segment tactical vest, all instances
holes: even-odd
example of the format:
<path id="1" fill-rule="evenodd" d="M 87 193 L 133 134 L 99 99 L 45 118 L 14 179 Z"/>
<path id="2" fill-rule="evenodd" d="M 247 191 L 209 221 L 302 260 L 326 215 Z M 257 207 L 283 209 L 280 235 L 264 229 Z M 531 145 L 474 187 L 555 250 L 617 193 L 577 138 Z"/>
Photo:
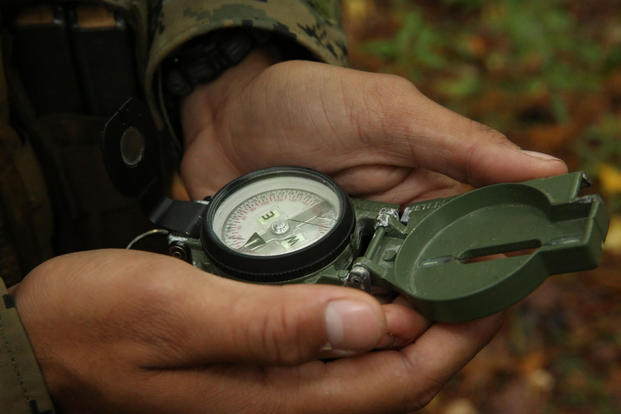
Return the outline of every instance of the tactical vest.
<path id="1" fill-rule="evenodd" d="M 80 250 L 110 247 L 124 247 L 132 238 L 150 226 L 136 201 L 119 195 L 108 178 L 101 157 L 101 135 L 105 121 L 129 96 L 140 95 L 140 58 L 136 54 L 134 45 L 137 41 L 128 22 L 131 18 L 124 11 L 93 4 L 52 3 L 23 7 L 23 2 L 9 2 L 0 9 L 2 23 L 2 50 L 0 82 L 0 275 L 9 284 L 15 283 L 35 266 L 54 255 Z"/>
<path id="2" fill-rule="evenodd" d="M 101 129 L 105 121 L 129 95 L 143 95 L 159 128 L 166 126 L 166 109 L 163 105 L 161 65 L 172 51 L 194 38 L 218 29 L 232 27 L 250 27 L 270 32 L 301 45 L 317 60 L 340 65 L 347 63 L 345 37 L 340 25 L 337 0 L 236 0 L 233 5 L 229 0 L 198 1 L 186 0 L 54 0 L 0 0 L 0 19 L 3 73 L 0 91 L 0 276 L 12 284 L 18 279 L 7 274 L 23 274 L 50 256 L 77 250 L 105 247 L 121 247 L 149 226 L 137 204 L 117 193 L 106 176 L 100 154 Z M 169 140 L 172 166 L 182 150 L 178 142 Z"/>

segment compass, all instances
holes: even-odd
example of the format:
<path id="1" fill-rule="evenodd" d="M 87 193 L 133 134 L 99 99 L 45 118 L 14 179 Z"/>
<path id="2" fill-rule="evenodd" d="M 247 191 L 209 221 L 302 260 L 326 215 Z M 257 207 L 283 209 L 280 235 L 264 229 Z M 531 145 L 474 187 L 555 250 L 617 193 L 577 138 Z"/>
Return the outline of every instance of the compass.
<path id="1" fill-rule="evenodd" d="M 227 184 L 212 197 L 191 201 L 174 200 L 160 195 L 164 178 L 156 175 L 159 155 L 157 135 L 145 104 L 131 99 L 114 115 L 105 128 L 104 150 L 107 168 L 115 185 L 125 195 L 140 196 L 151 220 L 158 228 L 139 235 L 129 243 L 128 248 L 144 238 L 156 234 L 166 234 L 170 254 L 210 273 L 243 281 L 278 284 L 297 283 L 325 283 L 358 288 L 376 295 L 402 294 L 422 314 L 433 321 L 458 322 L 479 318 L 509 307 L 530 293 L 550 275 L 591 269 L 599 265 L 610 219 L 602 200 L 597 194 L 583 194 L 582 190 L 590 184 L 587 176 L 581 171 L 517 183 L 496 184 L 452 197 L 418 201 L 406 206 L 349 197 L 331 178 L 319 172 L 301 167 L 273 167 L 249 173 Z"/>
<path id="2" fill-rule="evenodd" d="M 354 226 L 354 215 L 350 197 L 331 179 L 318 171 L 297 167 L 274 167 L 248 174 L 231 182 L 215 194 L 209 204 L 202 225 L 200 238 L 204 251 L 214 263 L 237 278 L 251 281 L 280 282 L 313 272 L 328 263 L 338 255 L 348 243 Z"/>
<path id="3" fill-rule="evenodd" d="M 601 198 L 595 194 L 580 195 L 589 182 L 582 172 L 517 183 L 496 184 L 452 197 L 415 202 L 402 209 L 399 205 L 351 198 L 332 179 L 316 171 L 299 167 L 273 167 L 249 173 L 229 183 L 207 200 L 193 201 L 162 200 L 151 214 L 152 221 L 167 231 L 170 253 L 207 272 L 244 281 L 275 284 L 296 283 L 328 283 L 358 288 L 377 295 L 400 293 L 422 314 L 434 321 L 457 322 L 479 318 L 507 308 L 529 294 L 551 274 L 590 269 L 599 264 L 609 220 Z"/>

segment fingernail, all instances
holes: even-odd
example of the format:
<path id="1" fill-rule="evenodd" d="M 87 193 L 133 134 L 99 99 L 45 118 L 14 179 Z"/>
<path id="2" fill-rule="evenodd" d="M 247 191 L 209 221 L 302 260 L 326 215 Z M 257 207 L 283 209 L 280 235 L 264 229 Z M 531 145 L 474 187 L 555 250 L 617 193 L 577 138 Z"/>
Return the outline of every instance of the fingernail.
<path id="1" fill-rule="evenodd" d="M 396 349 L 404 347 L 409 344 L 413 342 L 413 338 L 405 338 L 397 337 L 390 333 L 386 333 L 376 347 L 378 349 Z"/>
<path id="2" fill-rule="evenodd" d="M 328 303 L 325 312 L 325 316 L 328 345 L 331 349 L 336 351 L 359 350 L 364 350 L 373 348 L 378 341 L 380 333 L 381 324 L 375 311 L 371 305 L 361 301 L 343 300 L 336 300 Z"/>
<path id="3" fill-rule="evenodd" d="M 525 150 L 521 150 L 524 154 L 538 159 L 552 161 L 561 161 L 560 159 L 549 154 L 533 151 Z"/>
<path id="4" fill-rule="evenodd" d="M 379 349 L 384 349 L 391 348 L 395 346 L 396 340 L 395 336 L 389 333 L 388 333 L 386 334 L 385 334 L 377 345 L 376 347 Z"/>
<path id="5" fill-rule="evenodd" d="M 325 357 L 334 358 L 343 358 L 350 357 L 356 355 L 360 353 L 360 351 L 352 350 L 336 350 L 332 349 L 332 345 L 330 343 L 326 343 L 321 349 L 321 351 Z"/>

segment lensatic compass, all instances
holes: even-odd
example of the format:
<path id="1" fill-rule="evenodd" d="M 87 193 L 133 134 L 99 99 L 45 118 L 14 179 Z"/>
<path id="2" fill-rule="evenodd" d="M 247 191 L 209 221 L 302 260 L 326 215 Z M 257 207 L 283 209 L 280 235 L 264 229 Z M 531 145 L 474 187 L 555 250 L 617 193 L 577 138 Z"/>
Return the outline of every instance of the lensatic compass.
<path id="1" fill-rule="evenodd" d="M 411 204 L 402 210 L 395 205 L 349 198 L 337 184 L 321 173 L 300 167 L 274 167 L 250 173 L 226 185 L 207 202 L 195 202 L 196 211 L 175 223 L 168 219 L 181 217 L 189 202 L 166 200 L 152 217 L 154 223 L 170 231 L 169 240 L 172 250 L 195 266 L 212 273 L 245 281 L 268 283 L 330 283 L 357 287 L 371 292 L 375 289 L 394 290 L 407 296 L 419 311 L 431 319 L 442 321 L 462 321 L 484 316 L 508 307 L 535 289 L 548 275 L 597 267 L 608 225 L 608 219 L 600 198 L 594 195 L 579 197 L 578 192 L 588 182 L 581 172 L 516 184 L 500 184 L 481 188 L 459 196 Z"/>
<path id="2" fill-rule="evenodd" d="M 165 199 L 153 204 L 151 219 L 158 227 L 166 229 L 171 254 L 211 273 L 243 281 L 274 284 L 293 283 L 327 283 L 354 287 L 373 293 L 396 292 L 405 296 L 420 313 L 435 321 L 456 322 L 482 317 L 509 307 L 530 293 L 550 275 L 594 268 L 598 265 L 608 227 L 608 217 L 600 197 L 596 195 L 581 195 L 580 191 L 590 183 L 582 172 L 524 182 L 492 185 L 453 197 L 417 202 L 401 208 L 397 205 L 351 198 L 328 176 L 306 168 L 285 166 L 259 170 L 236 179 L 205 200 L 189 202 Z M 122 109 L 107 125 L 106 134 L 113 143 L 121 128 L 130 128 Z"/>

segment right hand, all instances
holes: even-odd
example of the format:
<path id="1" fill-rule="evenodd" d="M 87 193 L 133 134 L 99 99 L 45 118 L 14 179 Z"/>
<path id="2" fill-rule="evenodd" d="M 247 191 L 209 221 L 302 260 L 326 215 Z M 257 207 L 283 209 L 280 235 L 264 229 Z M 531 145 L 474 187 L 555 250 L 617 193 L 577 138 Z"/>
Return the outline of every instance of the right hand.
<path id="1" fill-rule="evenodd" d="M 375 413 L 406 412 L 424 406 L 441 386 L 493 337 L 501 319 L 498 315 L 464 324 L 431 324 L 410 308 L 400 304 L 380 305 L 373 297 L 354 289 L 324 285 L 265 286 L 242 283 L 214 276 L 170 257 L 134 251 L 102 250 L 59 256 L 36 268 L 14 291 L 18 311 L 30 338 L 54 401 L 67 413 L 121 413 L 138 412 L 161 413 Z M 349 358 L 326 360 L 321 359 L 356 354 Z"/>

